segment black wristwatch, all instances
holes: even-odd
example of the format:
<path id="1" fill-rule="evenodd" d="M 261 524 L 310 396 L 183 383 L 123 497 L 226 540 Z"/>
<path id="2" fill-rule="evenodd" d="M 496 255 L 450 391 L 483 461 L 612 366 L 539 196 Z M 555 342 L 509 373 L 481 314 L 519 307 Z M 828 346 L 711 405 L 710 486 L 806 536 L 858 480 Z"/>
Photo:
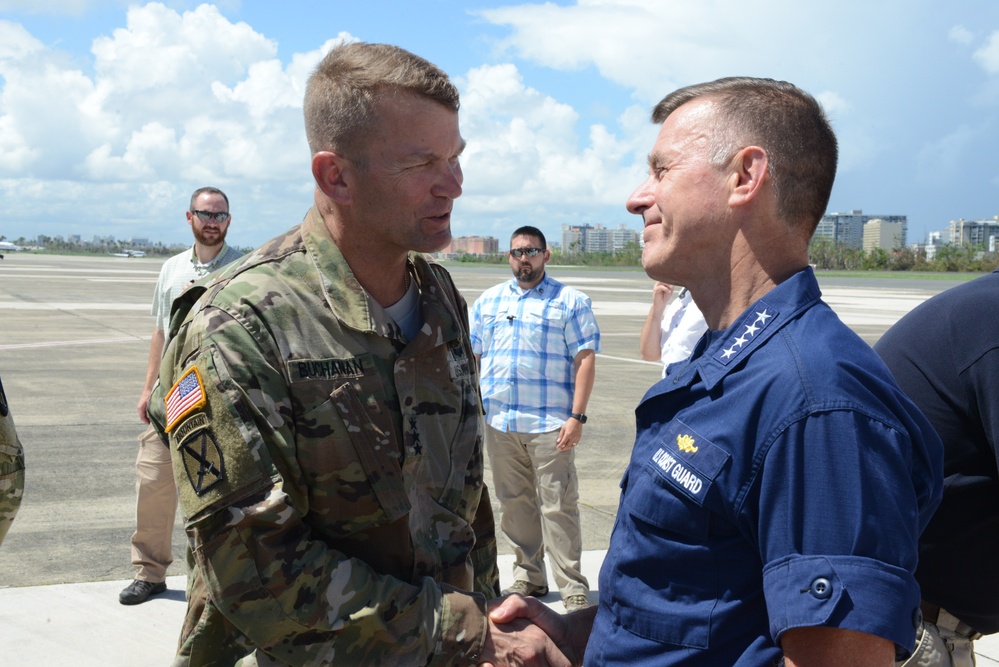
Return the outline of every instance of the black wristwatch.
<path id="1" fill-rule="evenodd" d="M 576 418 L 580 423 L 585 424 L 587 421 L 587 415 L 580 413 L 570 413 L 570 418 Z"/>

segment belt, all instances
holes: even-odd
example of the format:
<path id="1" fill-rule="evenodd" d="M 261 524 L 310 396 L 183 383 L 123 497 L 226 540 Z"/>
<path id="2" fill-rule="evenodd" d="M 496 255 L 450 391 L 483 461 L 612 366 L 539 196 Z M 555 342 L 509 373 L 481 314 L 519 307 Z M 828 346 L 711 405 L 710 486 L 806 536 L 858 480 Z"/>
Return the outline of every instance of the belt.
<path id="1" fill-rule="evenodd" d="M 965 637 L 973 641 L 983 636 L 982 633 L 976 631 L 970 626 L 945 610 L 938 605 L 922 600 L 920 604 L 920 608 L 924 621 L 938 626 Z"/>

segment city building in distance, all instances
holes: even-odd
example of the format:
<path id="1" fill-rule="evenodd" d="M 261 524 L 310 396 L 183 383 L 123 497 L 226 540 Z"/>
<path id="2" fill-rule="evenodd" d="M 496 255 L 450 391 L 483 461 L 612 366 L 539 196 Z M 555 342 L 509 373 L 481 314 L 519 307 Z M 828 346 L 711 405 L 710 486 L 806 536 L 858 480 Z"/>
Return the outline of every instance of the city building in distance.
<path id="1" fill-rule="evenodd" d="M 873 221 L 877 221 L 876 227 L 872 227 L 871 234 L 881 239 L 884 232 L 886 245 L 874 246 L 889 250 L 907 245 L 907 215 L 866 215 L 860 209 L 839 213 L 826 213 L 821 219 L 815 231 L 814 238 L 828 238 L 838 244 L 851 248 L 870 250 L 865 243 L 865 226 Z"/>
<path id="2" fill-rule="evenodd" d="M 453 238 L 450 244 L 438 253 L 440 256 L 449 257 L 460 254 L 464 254 L 476 256 L 481 256 L 497 254 L 499 252 L 498 239 L 491 236 L 463 236 Z"/>
<path id="3" fill-rule="evenodd" d="M 960 246 L 964 245 L 983 246 L 990 252 L 997 252 L 997 239 L 999 239 L 999 215 L 990 219 L 972 220 L 959 219 L 950 221 L 949 226 L 951 244 Z"/>
<path id="4" fill-rule="evenodd" d="M 640 242 L 640 234 L 629 228 L 625 224 L 621 224 L 615 229 L 608 229 L 602 225 L 564 225 L 562 227 L 562 249 L 568 253 L 606 253 L 613 254 L 622 250 L 630 244 L 638 246 Z"/>
<path id="5" fill-rule="evenodd" d="M 906 246 L 906 236 L 907 230 L 903 215 L 903 221 L 886 221 L 880 218 L 874 218 L 863 224 L 863 249 L 867 254 L 877 249 L 890 250 Z"/>

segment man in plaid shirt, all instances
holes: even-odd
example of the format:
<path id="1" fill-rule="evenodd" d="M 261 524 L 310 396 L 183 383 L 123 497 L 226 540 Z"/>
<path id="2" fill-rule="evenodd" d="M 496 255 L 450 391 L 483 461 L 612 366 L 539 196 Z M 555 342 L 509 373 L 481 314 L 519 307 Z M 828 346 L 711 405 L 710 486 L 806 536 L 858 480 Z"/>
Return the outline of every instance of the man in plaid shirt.
<path id="1" fill-rule="evenodd" d="M 482 396 L 486 412 L 485 444 L 493 475 L 493 487 L 501 507 L 500 529 L 515 547 L 514 583 L 508 591 L 538 597 L 548 594 L 544 555 L 549 553 L 553 573 L 567 612 L 588 607 L 589 586 L 580 566 L 582 545 L 578 504 L 578 483 L 573 452 L 582 435 L 586 408 L 595 377 L 595 356 L 600 347 L 600 332 L 588 296 L 547 276 L 544 268 L 550 257 L 542 231 L 527 225 L 516 230 L 511 237 L 509 261 L 515 278 L 485 291 L 472 307 L 472 348 L 480 364 Z"/>

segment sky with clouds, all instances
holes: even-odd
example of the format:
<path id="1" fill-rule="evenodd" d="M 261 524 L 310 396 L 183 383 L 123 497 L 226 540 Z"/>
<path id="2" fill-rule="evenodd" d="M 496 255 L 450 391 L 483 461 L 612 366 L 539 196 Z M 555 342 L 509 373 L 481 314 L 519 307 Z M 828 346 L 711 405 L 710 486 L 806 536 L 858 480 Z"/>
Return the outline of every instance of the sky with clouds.
<path id="1" fill-rule="evenodd" d="M 841 160 L 829 210 L 908 215 L 910 241 L 920 241 L 955 218 L 993 218 L 999 208 L 999 2 L 986 0 L 946 3 L 917 0 L 842 0 L 831 4 L 795 0 L 590 0 L 506 3 L 501 0 L 310 1 L 226 0 L 211 4 L 177 1 L 130 4 L 122 0 L 0 0 L 0 234 L 9 238 L 81 234 L 185 242 L 191 237 L 183 216 L 191 190 L 210 183 L 228 193 L 234 218 L 229 240 L 241 246 L 256 246 L 300 221 L 312 201 L 313 188 L 301 114 L 304 85 L 312 68 L 337 39 L 395 43 L 438 64 L 452 76 L 462 95 L 464 193 L 454 206 L 453 233 L 497 236 L 505 249 L 512 228 L 533 223 L 558 242 L 563 224 L 641 225 L 623 204 L 646 173 L 646 156 L 657 133 L 648 116 L 653 104 L 676 87 L 729 75 L 764 76 L 791 81 L 815 95 L 825 106 L 840 140 Z"/>

